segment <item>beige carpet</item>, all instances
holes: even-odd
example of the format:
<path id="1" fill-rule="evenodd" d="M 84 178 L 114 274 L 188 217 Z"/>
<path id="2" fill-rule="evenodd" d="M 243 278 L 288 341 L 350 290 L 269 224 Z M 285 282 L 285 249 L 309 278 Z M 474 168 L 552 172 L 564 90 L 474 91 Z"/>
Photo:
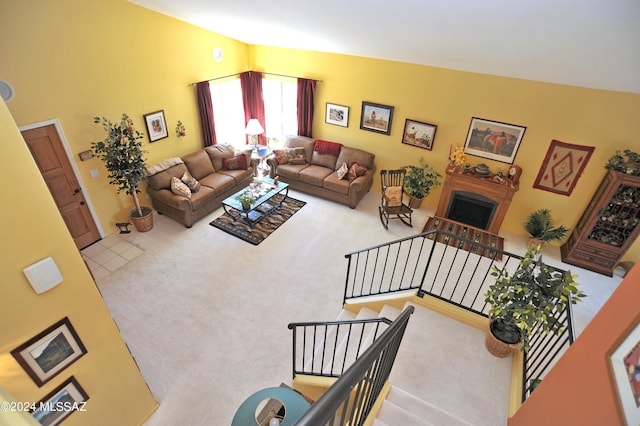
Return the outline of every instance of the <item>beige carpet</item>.
<path id="1" fill-rule="evenodd" d="M 340 311 L 346 270 L 344 253 L 418 233 L 433 211 L 423 207 L 414 213 L 414 228 L 393 221 L 386 232 L 378 218 L 379 193 L 370 192 L 355 210 L 292 190 L 291 196 L 308 202 L 306 206 L 257 247 L 209 226 L 209 222 L 223 213 L 221 208 L 188 229 L 171 219 L 156 215 L 154 229 L 148 233 L 133 233 L 122 236 L 145 252 L 97 281 L 106 302 L 160 407 L 144 425 L 229 425 L 236 409 L 249 395 L 263 388 L 291 382 L 291 336 L 286 324 L 295 321 L 334 320 Z M 404 388 L 434 394 L 449 407 L 470 406 L 473 416 L 485 409 L 494 418 L 506 419 L 506 413 L 495 413 L 496 406 L 482 407 L 483 388 L 474 392 L 473 383 L 460 384 L 460 390 L 437 389 L 439 383 L 451 382 L 446 372 L 455 368 L 457 377 L 467 369 L 482 369 L 474 352 L 485 350 L 478 341 L 463 351 L 467 363 L 452 365 L 446 356 L 452 345 L 436 346 L 437 341 L 452 338 L 444 326 L 440 334 L 430 331 L 427 346 L 401 356 L 413 357 L 420 362 L 427 351 L 438 351 L 444 365 L 431 365 L 428 372 L 407 374 L 404 365 L 394 370 Z M 617 284 L 617 280 L 579 271 L 599 292 L 576 321 L 582 329 Z M 507 250 L 522 253 L 526 239 L 503 234 Z M 556 248 L 550 248 L 551 256 L 560 259 Z"/>

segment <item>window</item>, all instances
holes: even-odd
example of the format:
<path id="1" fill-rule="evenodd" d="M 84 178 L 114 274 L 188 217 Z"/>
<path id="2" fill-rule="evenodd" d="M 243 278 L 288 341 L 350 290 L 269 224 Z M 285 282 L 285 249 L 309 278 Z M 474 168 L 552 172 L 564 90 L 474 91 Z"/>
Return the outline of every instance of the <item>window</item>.
<path id="1" fill-rule="evenodd" d="M 217 143 L 222 144 L 229 144 L 239 148 L 245 144 L 246 138 L 244 132 L 245 124 L 240 79 L 235 79 L 216 83 L 210 85 L 211 96 L 214 115 L 214 121 Z"/>
<path id="2" fill-rule="evenodd" d="M 293 82 L 274 79 L 263 79 L 263 96 L 265 108 L 265 123 L 262 123 L 266 130 L 267 139 L 270 147 L 275 148 L 283 146 L 285 135 L 292 135 L 297 133 L 297 84 Z M 244 130 L 246 125 L 242 100 L 241 84 L 239 79 L 213 83 L 210 87 L 214 114 L 215 129 L 217 141 L 221 144 L 226 143 L 238 147 L 245 145 L 246 137 Z"/>
<path id="3" fill-rule="evenodd" d="M 273 148 L 282 147 L 286 136 L 297 134 L 297 84 L 293 82 L 274 79 L 263 79 L 263 95 L 265 107 L 265 113 L 266 129 L 269 146 Z"/>

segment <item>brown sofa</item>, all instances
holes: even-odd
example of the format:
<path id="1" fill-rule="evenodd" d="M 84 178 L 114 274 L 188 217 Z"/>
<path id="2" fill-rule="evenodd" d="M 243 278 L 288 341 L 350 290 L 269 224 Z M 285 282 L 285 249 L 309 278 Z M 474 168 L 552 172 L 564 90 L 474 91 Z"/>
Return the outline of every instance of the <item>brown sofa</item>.
<path id="1" fill-rule="evenodd" d="M 279 176 L 280 180 L 289 184 L 290 188 L 344 204 L 352 208 L 356 207 L 359 202 L 370 189 L 372 185 L 376 169 L 374 162 L 375 155 L 359 149 L 348 147 L 338 143 L 318 140 L 302 136 L 288 136 L 285 143 L 285 149 L 275 151 L 267 160 L 270 170 L 270 177 Z"/>
<path id="2" fill-rule="evenodd" d="M 253 181 L 254 175 L 251 163 L 251 150 L 240 152 L 236 152 L 230 145 L 215 145 L 186 155 L 180 158 L 174 157 L 152 166 L 147 169 L 147 190 L 153 206 L 159 213 L 170 217 L 190 228 L 195 222 L 218 208 L 223 200 L 247 186 Z M 183 185 L 175 181 L 172 189 L 172 180 L 175 176 Z M 240 155 L 245 157 L 244 164 L 238 160 Z M 185 186 L 190 189 L 185 191 Z"/>

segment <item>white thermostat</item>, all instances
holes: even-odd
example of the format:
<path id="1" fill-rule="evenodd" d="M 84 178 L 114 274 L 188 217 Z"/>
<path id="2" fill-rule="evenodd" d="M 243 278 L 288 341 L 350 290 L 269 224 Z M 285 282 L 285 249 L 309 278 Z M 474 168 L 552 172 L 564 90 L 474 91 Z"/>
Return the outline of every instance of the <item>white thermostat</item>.
<path id="1" fill-rule="evenodd" d="M 54 260 L 50 256 L 38 262 L 23 269 L 24 274 L 36 293 L 40 294 L 49 290 L 63 282 L 62 276 Z"/>

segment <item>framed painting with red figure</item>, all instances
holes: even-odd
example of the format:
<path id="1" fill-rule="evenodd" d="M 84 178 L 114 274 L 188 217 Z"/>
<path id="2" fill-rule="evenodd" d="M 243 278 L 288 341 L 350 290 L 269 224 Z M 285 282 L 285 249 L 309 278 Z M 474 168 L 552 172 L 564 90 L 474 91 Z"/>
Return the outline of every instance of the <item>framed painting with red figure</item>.
<path id="1" fill-rule="evenodd" d="M 542 165 L 533 186 L 535 188 L 544 190 L 563 195 L 569 196 L 572 192 L 595 148 L 587 146 L 578 145 L 552 140 Z"/>
<path id="2" fill-rule="evenodd" d="M 394 108 L 393 106 L 379 104 L 363 101 L 362 106 L 360 129 L 381 133 L 387 135 L 389 135 L 391 131 L 391 126 Z"/>
<path id="3" fill-rule="evenodd" d="M 527 127 L 472 117 L 464 149 L 465 154 L 477 156 L 510 164 L 514 162 L 515 157 Z"/>

